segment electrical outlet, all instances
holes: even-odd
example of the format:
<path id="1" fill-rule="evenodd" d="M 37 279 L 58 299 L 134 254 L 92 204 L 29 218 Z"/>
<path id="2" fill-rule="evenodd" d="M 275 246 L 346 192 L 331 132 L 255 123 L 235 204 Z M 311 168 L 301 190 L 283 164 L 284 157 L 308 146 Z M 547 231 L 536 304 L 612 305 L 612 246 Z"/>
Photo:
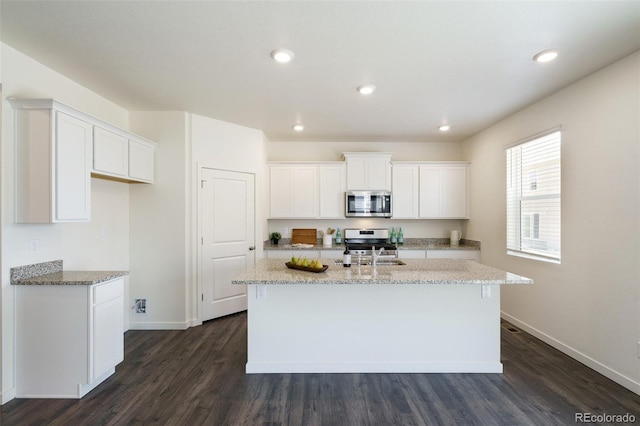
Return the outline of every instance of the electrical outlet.
<path id="1" fill-rule="evenodd" d="M 283 227 L 283 229 L 282 236 L 285 237 L 289 237 L 290 229 L 289 227 Z"/>
<path id="2" fill-rule="evenodd" d="M 141 315 L 143 315 L 147 313 L 146 309 L 147 307 L 147 299 L 134 299 L 134 304 L 133 308 L 134 314 Z"/>
<path id="3" fill-rule="evenodd" d="M 260 284 L 256 286 L 256 299 L 266 299 L 266 285 L 262 284 Z"/>
<path id="4" fill-rule="evenodd" d="M 28 242 L 28 249 L 30 253 L 37 253 L 38 251 L 39 240 L 35 239 L 30 239 Z"/>
<path id="5" fill-rule="evenodd" d="M 488 285 L 482 285 L 481 288 L 481 297 L 484 298 L 491 298 L 491 287 Z"/>

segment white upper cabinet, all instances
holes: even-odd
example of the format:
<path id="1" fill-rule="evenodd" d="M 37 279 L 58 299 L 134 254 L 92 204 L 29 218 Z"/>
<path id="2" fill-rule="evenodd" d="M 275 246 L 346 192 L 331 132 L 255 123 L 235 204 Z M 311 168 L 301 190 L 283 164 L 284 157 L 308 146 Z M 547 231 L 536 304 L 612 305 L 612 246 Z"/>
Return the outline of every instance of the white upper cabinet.
<path id="1" fill-rule="evenodd" d="M 269 216 L 272 218 L 289 218 L 293 217 L 293 169 L 292 167 L 282 166 L 272 166 L 269 168 L 270 174 L 270 212 Z"/>
<path id="2" fill-rule="evenodd" d="M 345 193 L 346 189 L 345 170 L 345 164 L 329 165 L 323 164 L 319 166 L 319 218 L 345 218 Z"/>
<path id="3" fill-rule="evenodd" d="M 145 141 L 134 140 L 130 139 L 128 146 L 128 176 L 130 180 L 142 182 L 153 183 L 154 179 L 154 162 L 155 146 L 152 144 Z"/>
<path id="4" fill-rule="evenodd" d="M 54 141 L 55 163 L 53 177 L 54 183 L 54 194 L 55 214 L 51 218 L 51 222 L 82 221 L 89 221 L 91 214 L 91 198 L 90 161 L 92 154 L 92 129 L 90 124 L 58 111 L 56 115 L 56 128 Z"/>
<path id="5" fill-rule="evenodd" d="M 394 164 L 392 168 L 392 188 L 393 218 L 402 219 L 414 219 L 419 217 L 419 167 L 416 165 L 398 165 Z"/>
<path id="6" fill-rule="evenodd" d="M 302 166 L 293 169 L 292 199 L 293 211 L 293 217 L 304 218 L 314 218 L 318 216 L 318 188 L 317 167 L 311 166 Z"/>
<path id="7" fill-rule="evenodd" d="M 129 139 L 99 127 L 94 127 L 93 162 L 93 172 L 122 177 L 127 177 L 129 168 L 129 156 L 128 152 L 129 146 Z"/>
<path id="8" fill-rule="evenodd" d="M 346 161 L 347 173 L 347 190 L 384 190 L 391 191 L 391 159 L 392 153 L 364 152 L 344 152 L 343 155 Z"/>
<path id="9" fill-rule="evenodd" d="M 91 194 L 90 187 L 93 129 L 91 124 L 55 109 L 51 103 L 27 105 L 14 100 L 9 100 L 15 110 L 16 164 L 16 201 L 15 219 L 16 223 L 86 222 L 90 220 Z"/>
<path id="10" fill-rule="evenodd" d="M 414 219 L 418 218 L 431 219 L 464 219 L 469 217 L 467 196 L 468 186 L 468 171 L 469 163 L 465 162 L 394 162 L 392 167 L 393 183 L 392 197 L 393 203 L 393 218 L 402 219 Z"/>
<path id="11" fill-rule="evenodd" d="M 273 166 L 270 166 L 270 218 L 314 218 L 318 217 L 318 168 L 314 165 L 291 165 Z"/>
<path id="12" fill-rule="evenodd" d="M 343 162 L 315 163 L 302 163 L 274 162 L 269 164 L 270 176 L 270 218 L 344 218 L 345 170 L 345 166 Z"/>
<path id="13" fill-rule="evenodd" d="M 419 183 L 420 187 L 419 206 L 419 218 L 447 218 L 464 219 L 469 218 L 468 199 L 468 164 L 461 163 L 457 164 L 446 163 L 440 164 L 435 163 L 427 165 L 420 165 L 419 170 Z"/>
<path id="14" fill-rule="evenodd" d="M 7 99 L 15 110 L 16 166 L 15 174 L 16 190 L 15 222 L 22 223 L 84 222 L 90 220 L 91 192 L 91 176 L 104 177 L 131 182 L 153 182 L 153 160 L 155 144 L 87 114 L 52 99 Z"/>
<path id="15" fill-rule="evenodd" d="M 155 144 L 130 134 L 124 133 L 118 133 L 96 126 L 94 130 L 93 176 L 98 177 L 109 177 L 128 182 L 154 183 L 154 162 Z"/>

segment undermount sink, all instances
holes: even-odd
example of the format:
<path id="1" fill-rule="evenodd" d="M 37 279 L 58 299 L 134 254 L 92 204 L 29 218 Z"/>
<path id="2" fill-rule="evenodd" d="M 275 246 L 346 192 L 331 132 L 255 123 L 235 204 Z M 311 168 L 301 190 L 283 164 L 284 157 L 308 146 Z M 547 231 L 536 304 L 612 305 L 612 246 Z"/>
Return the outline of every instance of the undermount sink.
<path id="1" fill-rule="evenodd" d="M 400 266 L 407 264 L 398 259 L 380 259 L 376 262 L 376 266 Z M 359 266 L 367 266 L 371 265 L 371 260 L 367 258 L 368 259 L 361 259 Z M 357 259 L 352 259 L 352 266 L 357 266 L 358 262 Z M 336 264 L 341 264 L 344 262 L 341 260 L 336 260 Z"/>

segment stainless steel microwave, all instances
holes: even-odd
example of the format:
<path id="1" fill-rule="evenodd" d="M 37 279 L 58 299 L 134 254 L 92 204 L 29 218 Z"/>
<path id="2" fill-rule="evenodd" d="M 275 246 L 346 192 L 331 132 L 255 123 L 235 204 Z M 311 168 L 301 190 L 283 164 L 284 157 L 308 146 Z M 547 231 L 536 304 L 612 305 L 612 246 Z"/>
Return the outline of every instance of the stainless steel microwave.
<path id="1" fill-rule="evenodd" d="M 386 191 L 346 191 L 345 208 L 345 217 L 392 217 L 392 211 L 391 193 Z"/>

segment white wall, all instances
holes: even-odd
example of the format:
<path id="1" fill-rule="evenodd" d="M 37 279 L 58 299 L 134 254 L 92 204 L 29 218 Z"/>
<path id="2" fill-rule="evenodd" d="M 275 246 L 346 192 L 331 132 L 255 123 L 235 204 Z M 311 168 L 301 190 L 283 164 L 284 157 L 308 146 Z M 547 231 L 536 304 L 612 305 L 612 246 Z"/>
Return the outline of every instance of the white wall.
<path id="1" fill-rule="evenodd" d="M 189 195 L 188 141 L 187 112 L 130 112 L 131 130 L 157 143 L 155 155 L 155 181 L 153 185 L 135 185 L 131 187 L 130 296 L 130 302 L 133 307 L 133 298 L 147 298 L 147 314 L 137 315 L 130 311 L 131 329 L 186 329 L 189 325 L 188 299 L 186 290 L 191 284 L 188 232 L 190 224 Z"/>
<path id="2" fill-rule="evenodd" d="M 88 223 L 38 225 L 14 224 L 14 148 L 13 109 L 3 98 L 2 113 L 2 162 L 1 166 L 2 284 L 2 402 L 12 399 L 14 392 L 14 334 L 13 289 L 9 282 L 9 271 L 11 267 L 58 259 L 63 259 L 65 269 L 124 270 L 129 269 L 129 186 L 121 183 L 92 179 L 92 221 Z M 63 76 L 43 66 L 6 45 L 1 45 L 3 97 L 38 98 L 54 98 L 120 127 L 128 128 L 128 115 L 127 111 Z M 28 253 L 28 242 L 31 238 L 38 240 L 38 253 Z M 106 237 L 101 237 L 103 228 L 108 232 Z"/>
<path id="3" fill-rule="evenodd" d="M 393 152 L 392 161 L 456 161 L 461 159 L 461 146 L 457 143 L 388 142 L 310 142 L 296 141 L 278 142 L 270 141 L 267 145 L 268 161 L 340 161 L 342 152 Z"/>
<path id="4" fill-rule="evenodd" d="M 300 219 L 291 220 L 283 219 L 269 219 L 267 232 L 264 236 L 263 240 L 267 240 L 270 232 L 280 232 L 284 238 L 291 238 L 291 228 L 314 228 L 318 230 L 326 231 L 328 227 L 335 228 L 359 228 L 363 227 L 372 228 L 395 228 L 402 227 L 404 238 L 449 238 L 451 230 L 461 230 L 467 220 L 444 219 L 440 220 L 432 219 L 408 220 L 392 219 L 370 218 L 347 218 L 339 220 L 337 219 L 308 219 L 304 220 Z M 290 233 L 284 233 L 283 228 L 288 228 Z"/>
<path id="5" fill-rule="evenodd" d="M 256 253 L 257 259 L 263 257 L 262 245 L 260 236 L 267 235 L 267 218 L 268 175 L 266 166 L 268 141 L 262 131 L 233 124 L 197 115 L 191 113 L 192 160 L 193 172 L 197 175 L 198 168 L 203 166 L 227 170 L 238 171 L 255 174 L 256 208 Z"/>
<path id="6" fill-rule="evenodd" d="M 502 309 L 504 316 L 551 344 L 640 394 L 640 360 L 637 355 L 640 338 L 640 271 L 638 264 L 640 257 L 640 149 L 640 51 L 493 125 L 463 143 L 464 157 L 471 162 L 471 218 L 468 223 L 467 237 L 482 241 L 482 263 L 534 278 L 534 286 L 504 288 Z M 556 125 L 562 125 L 562 265 L 557 265 L 506 255 L 505 194 L 505 146 Z"/>
<path id="7" fill-rule="evenodd" d="M 182 329 L 198 324 L 197 249 L 197 190 L 198 168 L 204 166 L 256 174 L 256 235 L 261 235 L 266 227 L 265 212 L 266 199 L 265 172 L 265 138 L 261 131 L 183 112 L 130 112 L 131 131 L 157 142 L 155 184 L 150 186 L 134 186 L 131 190 L 131 298 L 146 298 L 148 314 L 131 316 L 131 327 L 139 329 Z M 262 248 L 259 244 L 258 257 L 262 257 Z"/>
<path id="8" fill-rule="evenodd" d="M 393 152 L 392 161 L 459 161 L 462 157 L 461 145 L 457 143 L 384 142 L 276 142 L 270 141 L 267 145 L 268 161 L 342 161 L 341 152 Z M 381 227 L 385 228 L 396 227 L 403 227 L 405 238 L 447 238 L 451 229 L 461 229 L 465 220 L 413 220 L 352 218 L 339 220 L 269 220 L 267 231 L 263 236 L 264 241 L 270 232 L 279 232 L 286 238 L 291 236 L 283 232 L 284 228 L 314 228 L 325 231 L 328 227 Z"/>

